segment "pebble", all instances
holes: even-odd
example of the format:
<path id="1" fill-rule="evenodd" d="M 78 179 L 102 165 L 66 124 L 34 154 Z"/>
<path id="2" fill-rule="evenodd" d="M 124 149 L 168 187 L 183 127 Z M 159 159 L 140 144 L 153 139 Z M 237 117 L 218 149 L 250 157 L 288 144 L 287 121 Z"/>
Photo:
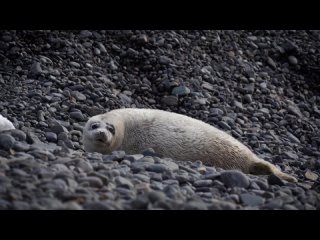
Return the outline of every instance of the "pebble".
<path id="1" fill-rule="evenodd" d="M 72 61 L 68 63 L 71 64 L 69 65 L 76 68 L 80 68 L 81 65 L 79 63 Z"/>
<path id="2" fill-rule="evenodd" d="M 159 63 L 162 64 L 167 65 L 171 63 L 171 59 L 165 56 L 160 56 L 159 59 Z"/>
<path id="3" fill-rule="evenodd" d="M 103 183 L 101 179 L 97 177 L 90 176 L 88 177 L 87 177 L 80 179 L 80 182 L 86 182 L 90 185 L 89 186 L 97 188 L 101 188 L 103 185 Z"/>
<path id="4" fill-rule="evenodd" d="M 298 63 L 298 61 L 296 57 L 294 56 L 289 56 L 288 59 L 289 63 L 293 65 L 297 65 Z"/>
<path id="5" fill-rule="evenodd" d="M 267 60 L 268 65 L 272 67 L 274 69 L 276 69 L 276 64 L 272 58 L 268 57 Z"/>
<path id="6" fill-rule="evenodd" d="M 178 98 L 175 96 L 167 96 L 163 98 L 162 97 L 162 102 L 167 105 L 172 106 L 177 106 L 178 104 Z"/>
<path id="7" fill-rule="evenodd" d="M 212 180 L 210 179 L 206 180 L 198 180 L 193 183 L 194 186 L 197 187 L 210 187 L 212 184 Z"/>
<path id="8" fill-rule="evenodd" d="M 133 187 L 133 184 L 127 179 L 123 177 L 119 176 L 115 178 L 115 182 L 118 186 L 123 187 L 130 189 L 134 188 Z"/>
<path id="9" fill-rule="evenodd" d="M 35 75 L 38 75 L 42 73 L 43 72 L 41 66 L 39 62 L 35 62 L 31 65 L 30 70 L 30 72 Z"/>
<path id="10" fill-rule="evenodd" d="M 258 206 L 263 204 L 265 200 L 262 197 L 248 193 L 242 193 L 244 194 L 240 194 L 240 199 L 245 205 L 252 206 Z"/>
<path id="11" fill-rule="evenodd" d="M 220 176 L 222 182 L 228 187 L 236 187 L 245 188 L 249 187 L 250 183 L 248 177 L 241 172 L 236 170 L 231 170 L 223 172 L 222 172 Z"/>
<path id="12" fill-rule="evenodd" d="M 86 96 L 80 92 L 78 91 L 73 91 L 72 94 L 77 100 L 81 101 L 85 101 L 86 100 Z"/>
<path id="13" fill-rule="evenodd" d="M 56 133 L 51 132 L 47 132 L 45 133 L 46 139 L 50 142 L 57 142 L 58 138 Z"/>
<path id="14" fill-rule="evenodd" d="M 22 131 L 18 129 L 13 129 L 9 131 L 10 135 L 15 138 L 16 141 L 26 141 L 26 133 L 25 133 Z"/>
<path id="15" fill-rule="evenodd" d="M 71 112 L 70 115 L 70 117 L 74 119 L 79 121 L 83 121 L 85 118 L 81 112 Z"/>
<path id="16" fill-rule="evenodd" d="M 192 91 L 187 87 L 183 86 L 179 86 L 174 88 L 173 89 L 171 93 L 172 95 L 183 96 L 187 95 Z"/>
<path id="17" fill-rule="evenodd" d="M 7 134 L 0 134 L 0 149 L 8 150 L 12 148 L 14 146 L 15 140 L 13 137 Z"/>
<path id="18" fill-rule="evenodd" d="M 300 140 L 295 136 L 291 133 L 289 132 L 287 132 L 287 135 L 290 140 L 294 143 L 301 144 Z"/>
<path id="19" fill-rule="evenodd" d="M 283 181 L 280 178 L 273 174 L 272 174 L 268 176 L 268 183 L 271 185 L 277 185 L 281 186 L 285 185 Z"/>
<path id="20" fill-rule="evenodd" d="M 305 173 L 305 177 L 310 180 L 315 181 L 317 180 L 319 176 L 315 173 L 309 170 L 308 169 Z"/>

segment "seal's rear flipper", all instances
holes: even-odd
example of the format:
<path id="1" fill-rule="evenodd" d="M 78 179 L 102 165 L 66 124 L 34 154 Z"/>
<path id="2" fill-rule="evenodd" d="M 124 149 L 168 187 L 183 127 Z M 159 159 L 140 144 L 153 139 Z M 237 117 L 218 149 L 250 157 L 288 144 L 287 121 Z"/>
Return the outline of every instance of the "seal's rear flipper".
<path id="1" fill-rule="evenodd" d="M 249 169 L 249 173 L 257 175 L 268 175 L 273 174 L 284 180 L 288 181 L 289 182 L 297 182 L 297 179 L 294 177 L 288 174 L 282 172 L 273 165 L 270 163 L 263 160 L 262 161 L 256 162 L 251 165 Z"/>

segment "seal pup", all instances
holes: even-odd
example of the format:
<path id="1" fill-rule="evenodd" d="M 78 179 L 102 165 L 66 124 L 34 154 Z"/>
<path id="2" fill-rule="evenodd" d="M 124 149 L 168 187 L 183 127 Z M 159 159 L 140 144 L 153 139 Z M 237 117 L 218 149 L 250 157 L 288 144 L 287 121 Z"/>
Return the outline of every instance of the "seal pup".
<path id="1" fill-rule="evenodd" d="M 155 151 L 163 156 L 182 161 L 192 161 L 201 160 L 205 165 L 219 167 L 225 169 L 237 169 L 249 174 L 262 175 L 266 175 L 273 174 L 285 180 L 296 183 L 297 179 L 281 171 L 274 165 L 256 156 L 250 149 L 228 134 L 202 121 L 180 114 L 161 110 L 149 109 L 124 108 L 115 110 L 102 114 L 91 117 L 86 124 L 83 131 L 83 142 L 85 151 L 92 152 L 99 152 L 103 154 L 108 154 L 116 150 L 123 150 L 128 154 L 134 154 L 139 153 L 148 148 L 153 148 Z"/>

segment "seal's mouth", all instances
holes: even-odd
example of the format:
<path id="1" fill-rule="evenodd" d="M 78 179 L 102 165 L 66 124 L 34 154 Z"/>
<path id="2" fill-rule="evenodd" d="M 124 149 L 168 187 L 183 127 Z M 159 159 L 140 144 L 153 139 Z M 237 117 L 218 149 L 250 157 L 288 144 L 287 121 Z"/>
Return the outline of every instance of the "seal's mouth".
<path id="1" fill-rule="evenodd" d="M 98 132 L 95 136 L 95 141 L 102 144 L 106 144 L 107 142 L 107 135 L 103 132 Z"/>

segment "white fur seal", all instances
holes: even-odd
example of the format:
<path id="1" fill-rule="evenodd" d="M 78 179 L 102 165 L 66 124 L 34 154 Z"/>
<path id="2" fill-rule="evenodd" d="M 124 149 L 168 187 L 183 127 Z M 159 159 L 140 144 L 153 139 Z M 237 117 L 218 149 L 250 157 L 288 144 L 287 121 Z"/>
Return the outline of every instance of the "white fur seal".
<path id="1" fill-rule="evenodd" d="M 123 150 L 129 154 L 133 154 L 138 153 L 148 148 L 153 148 L 156 152 L 166 157 L 182 161 L 187 160 L 192 161 L 201 160 L 204 164 L 218 167 L 226 169 L 238 169 L 246 173 L 261 175 L 273 174 L 281 178 L 291 182 L 297 182 L 296 178 L 280 171 L 277 167 L 270 163 L 257 157 L 252 151 L 233 137 L 222 131 L 208 124 L 196 119 L 183 115 L 162 110 L 125 108 L 121 109 L 113 110 L 109 112 L 91 117 L 85 125 L 83 135 L 83 141 L 85 150 L 89 152 L 99 152 L 104 154 L 108 154 L 115 150 Z"/>
<path id="2" fill-rule="evenodd" d="M 0 114 L 0 132 L 3 131 L 14 129 L 15 129 L 14 125 L 6 118 L 4 117 Z"/>

